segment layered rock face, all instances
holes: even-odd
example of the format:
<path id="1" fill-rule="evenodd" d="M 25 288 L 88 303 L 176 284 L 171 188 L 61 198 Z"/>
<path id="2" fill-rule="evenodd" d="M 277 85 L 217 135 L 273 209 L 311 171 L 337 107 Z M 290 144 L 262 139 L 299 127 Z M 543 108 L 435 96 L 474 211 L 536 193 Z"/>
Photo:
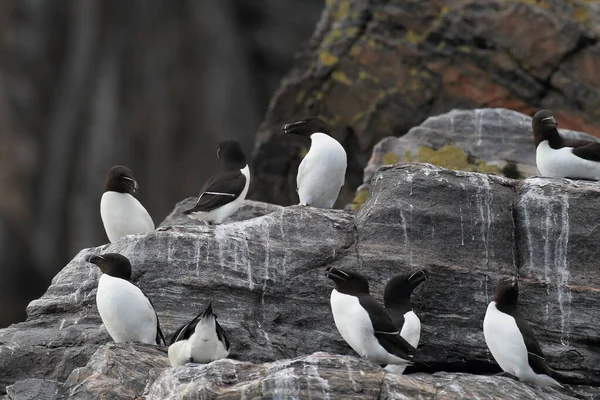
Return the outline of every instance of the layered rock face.
<path id="1" fill-rule="evenodd" d="M 373 179 L 372 195 L 358 213 L 296 206 L 284 208 L 248 202 L 244 214 L 255 217 L 214 227 L 200 226 L 181 218 L 182 203 L 156 233 L 125 237 L 116 243 L 82 251 L 55 278 L 45 295 L 28 306 L 28 321 L 0 330 L 0 383 L 10 399 L 22 399 L 29 395 L 88 399 L 105 395 L 116 399 L 143 396 L 150 399 L 270 397 L 323 398 L 459 398 L 488 395 L 496 398 L 563 399 L 579 397 L 594 398 L 600 385 L 600 319 L 597 314 L 600 297 L 600 278 L 594 261 L 599 257 L 596 203 L 600 204 L 598 183 L 538 178 L 516 181 L 496 176 L 448 170 L 426 164 L 404 164 L 382 168 Z M 432 277 L 413 294 L 415 309 L 423 325 L 421 348 L 429 370 L 401 377 L 388 375 L 378 366 L 358 359 L 336 331 L 329 307 L 330 282 L 323 275 L 327 265 L 356 270 L 369 277 L 372 294 L 380 300 L 385 282 L 396 274 L 425 267 Z M 94 302 L 99 270 L 84 259 L 105 252 L 118 252 L 132 259 L 135 281 L 153 301 L 167 337 L 211 301 L 232 344 L 231 358 L 203 366 L 169 367 L 165 347 L 112 343 L 103 327 Z M 500 276 L 520 276 L 520 307 L 534 329 L 551 366 L 565 375 L 566 390 L 534 388 L 506 377 L 469 375 L 499 372 L 486 347 L 482 331 L 483 316 Z"/>
<path id="2" fill-rule="evenodd" d="M 334 135 L 350 153 L 347 181 L 339 205 L 349 203 L 354 189 L 362 183 L 362 170 L 370 155 L 372 147 L 381 139 L 390 136 L 401 136 L 430 116 L 444 113 L 456 108 L 502 107 L 529 114 L 537 108 L 554 109 L 562 127 L 600 135 L 598 76 L 600 65 L 599 29 L 600 8 L 596 2 L 552 0 L 535 1 L 473 0 L 329 0 L 309 45 L 300 55 L 293 70 L 286 77 L 272 100 L 266 117 L 258 132 L 253 163 L 254 179 L 252 198 L 280 204 L 296 203 L 294 179 L 303 149 L 310 144 L 278 136 L 280 125 L 307 116 L 319 115 L 331 124 Z"/>

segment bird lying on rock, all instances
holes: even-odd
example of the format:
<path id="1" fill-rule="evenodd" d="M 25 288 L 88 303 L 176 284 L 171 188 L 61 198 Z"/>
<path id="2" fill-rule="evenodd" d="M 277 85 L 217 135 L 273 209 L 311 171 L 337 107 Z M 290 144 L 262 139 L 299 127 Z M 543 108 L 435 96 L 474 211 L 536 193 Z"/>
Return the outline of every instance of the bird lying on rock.
<path id="1" fill-rule="evenodd" d="M 203 186 L 195 206 L 183 212 L 190 217 L 210 224 L 219 224 L 239 209 L 243 203 L 248 191 L 250 183 L 250 173 L 245 156 L 240 144 L 234 140 L 228 140 L 220 142 L 217 152 L 217 156 L 221 161 L 221 166 L 218 172 L 209 178 Z"/>
<path id="2" fill-rule="evenodd" d="M 138 183 L 133 177 L 132 172 L 125 166 L 118 165 L 111 168 L 105 184 L 105 191 L 100 202 L 100 213 L 107 236 L 112 243 L 116 242 L 120 237 L 128 235 L 145 233 L 154 231 L 155 227 L 154 223 L 148 212 L 143 206 L 134 196 L 138 189 Z"/>
<path id="3" fill-rule="evenodd" d="M 329 135 L 330 131 L 329 126 L 322 120 L 318 118 L 309 118 L 282 126 L 283 134 L 295 134 L 311 138 L 311 147 L 299 166 L 297 177 L 297 190 L 299 197 L 300 205 L 310 206 L 320 208 L 332 208 L 344 183 L 347 164 L 347 157 L 343 146 L 335 139 Z"/>
<path id="4" fill-rule="evenodd" d="M 192 321 L 178 329 L 174 335 L 168 350 L 168 355 L 170 362 L 173 367 L 181 366 L 189 362 L 198 363 L 206 363 L 220 359 L 225 358 L 229 355 L 230 344 L 223 329 L 217 321 L 217 315 L 213 314 L 211 303 L 206 310 L 195 317 Z"/>
<path id="5" fill-rule="evenodd" d="M 428 279 L 428 273 L 424 270 L 420 270 L 412 273 L 398 275 L 389 280 L 384 290 L 384 304 L 385 310 L 398 330 L 400 330 L 400 334 L 412 347 L 417 348 L 420 340 L 421 324 L 418 316 L 414 313 L 411 301 L 411 294 L 421 283 Z M 397 374 L 402 374 L 407 365 L 389 365 L 384 369 Z"/>
<path id="6" fill-rule="evenodd" d="M 563 386 L 552 377 L 557 374 L 544 363 L 544 355 L 540 346 L 536 339 L 533 331 L 517 308 L 518 294 L 518 283 L 515 277 L 502 279 L 496 289 L 494 299 L 488 306 L 483 323 L 483 329 L 486 343 L 492 355 L 503 371 L 517 377 L 522 381 L 542 386 Z"/>
<path id="7" fill-rule="evenodd" d="M 326 269 L 326 276 L 334 281 L 335 287 L 332 291 L 330 300 L 332 312 L 335 324 L 343 339 L 363 358 L 378 364 L 392 364 L 409 365 L 417 350 L 401 336 L 400 332 L 382 306 L 373 299 L 369 293 L 369 286 L 366 278 L 357 273 L 330 267 Z"/>
<path id="8" fill-rule="evenodd" d="M 600 180 L 600 143 L 588 140 L 578 139 L 566 139 L 558 132 L 556 119 L 549 110 L 540 110 L 534 116 L 532 122 L 534 138 L 536 149 L 536 165 L 542 176 L 549 177 L 559 177 L 577 179 Z"/>
<path id="9" fill-rule="evenodd" d="M 161 330 L 157 314 L 151 302 L 141 289 L 131 282 L 131 265 L 129 260 L 124 256 L 114 253 L 107 254 L 91 256 L 87 261 L 99 267 L 102 272 L 98 285 L 96 296 L 97 307 L 102 320 L 111 338 L 117 343 L 132 342 L 141 342 L 150 344 L 167 345 Z"/>

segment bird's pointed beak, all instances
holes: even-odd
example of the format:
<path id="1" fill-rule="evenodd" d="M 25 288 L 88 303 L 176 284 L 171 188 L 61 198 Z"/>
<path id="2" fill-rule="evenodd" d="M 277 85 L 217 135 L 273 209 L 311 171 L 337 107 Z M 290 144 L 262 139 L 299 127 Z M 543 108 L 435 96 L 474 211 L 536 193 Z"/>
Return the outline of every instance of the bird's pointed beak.
<path id="1" fill-rule="evenodd" d="M 286 124 L 281 128 L 282 133 L 287 134 L 291 134 L 295 133 L 295 129 L 302 126 L 307 122 L 303 120 L 297 122 Z"/>
<path id="2" fill-rule="evenodd" d="M 87 261 L 90 263 L 98 265 L 97 264 L 107 260 L 105 258 L 99 255 L 93 255 L 89 257 L 88 257 Z"/>
<path id="3" fill-rule="evenodd" d="M 556 127 L 557 127 L 557 123 L 555 118 L 552 116 L 548 117 L 547 117 L 541 120 L 542 124 L 545 125 Z"/>
<path id="4" fill-rule="evenodd" d="M 137 193 L 138 189 L 138 184 L 136 180 L 132 178 L 128 177 L 121 178 L 125 180 L 127 185 L 130 189 L 132 193 Z"/>
<path id="5" fill-rule="evenodd" d="M 212 305 L 212 301 L 208 306 L 206 310 L 205 310 L 203 314 L 203 318 L 206 317 L 213 315 Z"/>
<path id="6" fill-rule="evenodd" d="M 426 280 L 429 279 L 429 275 L 427 271 L 425 270 L 421 270 L 414 272 L 408 279 L 409 283 L 413 286 L 415 287 L 417 286 Z"/>
<path id="7" fill-rule="evenodd" d="M 345 280 L 350 277 L 347 273 L 339 269 L 331 267 L 326 268 L 326 277 L 335 281 L 338 280 Z"/>

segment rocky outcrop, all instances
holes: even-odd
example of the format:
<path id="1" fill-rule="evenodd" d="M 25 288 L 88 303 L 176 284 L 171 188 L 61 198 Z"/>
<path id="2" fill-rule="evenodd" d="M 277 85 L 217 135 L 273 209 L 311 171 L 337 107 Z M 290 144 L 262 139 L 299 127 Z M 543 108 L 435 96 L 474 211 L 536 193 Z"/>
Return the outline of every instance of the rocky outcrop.
<path id="1" fill-rule="evenodd" d="M 253 199 L 282 204 L 296 204 L 294 179 L 301 156 L 308 143 L 279 137 L 280 125 L 305 116 L 319 115 L 330 123 L 335 137 L 344 145 L 349 155 L 347 181 L 340 197 L 339 206 L 350 202 L 354 191 L 362 182 L 362 171 L 375 144 L 385 137 L 403 135 L 429 117 L 447 112 L 456 108 L 501 107 L 529 114 L 537 108 L 554 109 L 562 127 L 600 135 L 600 95 L 597 72 L 600 68 L 599 20 L 600 9 L 595 2 L 551 0 L 538 1 L 470 0 L 423 1 L 419 0 L 328 0 L 320 22 L 307 48 L 299 54 L 295 67 L 286 77 L 272 99 L 266 117 L 258 131 L 253 164 Z"/>
<path id="2" fill-rule="evenodd" d="M 360 194 L 361 190 L 369 191 L 369 185 L 374 175 L 382 165 L 415 161 L 442 166 L 450 169 L 494 173 L 513 178 L 523 178 L 539 174 L 536 166 L 531 117 L 511 110 L 503 109 L 476 109 L 472 110 L 453 110 L 448 113 L 428 118 L 420 125 L 412 128 L 403 137 L 387 137 L 374 146 L 371 157 L 364 170 L 363 184 L 359 189 L 359 199 L 367 197 Z M 582 132 L 560 129 L 562 136 L 596 141 L 600 139 Z"/>
<path id="3" fill-rule="evenodd" d="M 28 321 L 0 330 L 0 384 L 11 393 L 23 393 L 24 379 L 50 380 L 58 391 L 76 398 L 91 398 L 106 390 L 117 398 L 146 395 L 150 399 L 202 392 L 207 398 L 238 397 L 243 393 L 262 393 L 266 397 L 275 393 L 309 394 L 316 398 L 376 398 L 380 394 L 421 393 L 424 399 L 462 391 L 476 396 L 488 390 L 500 398 L 506 392 L 537 398 L 569 398 L 575 391 L 592 399 L 587 385 L 600 386 L 600 319 L 595 305 L 600 301 L 600 280 L 595 261 L 599 258 L 596 204 L 600 204 L 600 185 L 590 182 L 535 178 L 518 181 L 491 175 L 453 171 L 425 164 L 384 166 L 373 180 L 372 195 L 358 213 L 297 206 L 278 208 L 264 216 L 217 226 L 179 225 L 189 220 L 173 220 L 175 225 L 163 224 L 164 231 L 123 238 L 115 243 L 82 251 L 57 275 L 45 295 L 28 306 Z M 329 308 L 330 282 L 323 276 L 326 265 L 358 270 L 370 279 L 373 296 L 380 299 L 384 285 L 392 275 L 416 268 L 428 268 L 431 277 L 414 295 L 414 304 L 423 324 L 422 351 L 428 369 L 412 369 L 419 374 L 396 377 L 385 375 L 379 367 L 357 359 L 336 331 Z M 122 253 L 132 260 L 135 281 L 152 299 L 167 337 L 211 301 L 232 343 L 232 360 L 175 369 L 167 368 L 166 350 L 150 346 L 112 344 L 95 308 L 95 292 L 99 271 L 85 260 L 87 256 L 109 251 Z M 534 329 L 551 365 L 565 376 L 564 381 L 575 386 L 563 392 L 538 389 L 501 377 L 463 375 L 457 372 L 487 374 L 499 372 L 485 345 L 481 327 L 485 310 L 500 276 L 517 274 L 520 278 L 522 310 Z M 250 202 L 248 212 L 270 212 L 272 207 Z"/>

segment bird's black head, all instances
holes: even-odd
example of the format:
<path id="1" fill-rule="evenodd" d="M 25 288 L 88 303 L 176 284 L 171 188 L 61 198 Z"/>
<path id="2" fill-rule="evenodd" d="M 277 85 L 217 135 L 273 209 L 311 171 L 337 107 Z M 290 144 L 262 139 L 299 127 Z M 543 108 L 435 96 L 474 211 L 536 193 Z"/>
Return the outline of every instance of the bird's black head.
<path id="1" fill-rule="evenodd" d="M 540 110 L 533 116 L 532 123 L 532 127 L 534 135 L 534 139 L 536 147 L 542 141 L 547 139 L 554 134 L 558 134 L 557 129 L 557 124 L 556 120 L 551 112 L 547 110 Z"/>
<path id="2" fill-rule="evenodd" d="M 429 278 L 428 272 L 424 270 L 420 270 L 415 272 L 394 276 L 387 284 L 384 291 L 384 303 L 385 307 L 406 303 L 410 304 L 410 297 L 414 289 Z"/>
<path id="3" fill-rule="evenodd" d="M 349 271 L 345 271 L 337 268 L 330 267 L 326 269 L 326 277 L 334 281 L 336 290 L 341 293 L 354 295 L 365 294 L 369 294 L 369 285 L 366 278 L 358 273 Z"/>
<path id="4" fill-rule="evenodd" d="M 212 303 L 209 303 L 208 307 L 206 309 L 203 313 L 201 317 L 203 319 L 212 316 L 214 316 L 215 320 L 217 318 L 217 314 L 213 314 L 212 305 Z"/>
<path id="5" fill-rule="evenodd" d="M 516 308 L 518 299 L 518 282 L 516 277 L 506 277 L 501 280 L 498 285 L 495 292 L 494 299 L 497 305 L 497 308 L 504 311 Z"/>
<path id="6" fill-rule="evenodd" d="M 309 137 L 313 134 L 318 132 L 330 135 L 330 129 L 327 123 L 322 120 L 321 118 L 311 117 L 294 123 L 287 124 L 282 127 L 282 133 L 287 134 L 295 134 L 303 136 Z"/>
<path id="7" fill-rule="evenodd" d="M 130 282 L 131 278 L 132 270 L 130 262 L 127 257 L 116 253 L 108 253 L 101 255 L 95 255 L 88 258 L 88 262 L 97 265 L 103 273 L 118 278 L 124 279 Z"/>
<path id="8" fill-rule="evenodd" d="M 219 143 L 219 146 L 217 152 L 217 156 L 221 161 L 223 165 L 229 168 L 236 169 L 243 169 L 247 165 L 247 161 L 241 146 L 240 143 L 234 140 L 226 140 Z"/>
<path id="9" fill-rule="evenodd" d="M 121 165 L 116 166 L 112 167 L 108 175 L 105 185 L 105 191 L 112 191 L 122 193 L 127 193 L 134 194 L 137 192 L 138 186 L 137 182 L 133 177 L 131 170 L 126 167 Z"/>

